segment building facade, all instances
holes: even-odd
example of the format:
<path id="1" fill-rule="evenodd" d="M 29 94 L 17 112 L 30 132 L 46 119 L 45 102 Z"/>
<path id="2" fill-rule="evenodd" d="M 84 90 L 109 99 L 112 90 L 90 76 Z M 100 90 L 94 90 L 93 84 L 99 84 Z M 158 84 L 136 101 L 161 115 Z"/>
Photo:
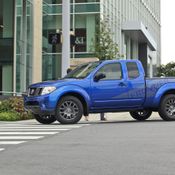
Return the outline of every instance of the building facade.
<path id="1" fill-rule="evenodd" d="M 100 20 L 107 19 L 107 20 L 113 34 L 113 39 L 119 46 L 119 51 L 123 58 L 121 59 L 137 59 L 141 60 L 144 66 L 147 76 L 155 75 L 156 71 L 156 66 L 160 65 L 161 60 L 160 47 L 160 0 L 70 0 L 71 5 L 70 16 L 71 20 L 70 25 L 70 31 L 74 32 L 76 37 L 75 42 L 76 43 L 75 47 L 71 47 L 71 51 L 70 58 L 62 58 L 62 44 L 53 45 L 48 42 L 49 35 L 55 33 L 61 33 L 62 29 L 62 0 L 0 0 L 0 83 L 0 91 L 7 91 L 20 92 L 25 91 L 26 87 L 30 84 L 38 81 L 56 79 L 61 77 L 62 63 L 61 65 L 62 59 L 82 60 L 82 62 L 94 57 L 93 51 L 93 39 L 94 41 L 97 25 Z M 10 6 L 12 10 L 9 15 L 5 15 Z"/>
<path id="2" fill-rule="evenodd" d="M 32 83 L 42 79 L 41 76 L 42 64 L 41 66 L 42 60 L 42 5 L 42 1 L 38 0 L 32 1 L 34 0 L 0 0 L 0 94 L 10 95 L 17 92 L 24 92 L 27 86 Z M 36 9 L 39 5 L 41 3 L 41 9 Z"/>
<path id="3" fill-rule="evenodd" d="M 14 27 L 13 29 L 14 23 L 14 2 L 9 0 L 5 1 L 6 0 L 0 0 L 0 90 L 5 89 L 8 91 L 12 91 L 13 85 L 13 59 L 14 57 L 13 48 L 14 42 L 13 44 L 14 38 Z"/>

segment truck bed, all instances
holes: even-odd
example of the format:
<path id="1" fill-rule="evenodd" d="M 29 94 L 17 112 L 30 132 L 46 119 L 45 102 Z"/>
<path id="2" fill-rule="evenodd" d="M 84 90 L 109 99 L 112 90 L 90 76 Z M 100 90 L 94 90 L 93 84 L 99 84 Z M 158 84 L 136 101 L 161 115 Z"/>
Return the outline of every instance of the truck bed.
<path id="1" fill-rule="evenodd" d="M 158 77 L 153 77 L 155 78 L 146 78 L 146 97 L 145 106 L 154 106 L 153 102 L 154 102 L 153 100 L 156 94 L 159 89 L 159 88 L 168 83 L 175 83 L 175 78 L 173 77 L 162 78 Z"/>

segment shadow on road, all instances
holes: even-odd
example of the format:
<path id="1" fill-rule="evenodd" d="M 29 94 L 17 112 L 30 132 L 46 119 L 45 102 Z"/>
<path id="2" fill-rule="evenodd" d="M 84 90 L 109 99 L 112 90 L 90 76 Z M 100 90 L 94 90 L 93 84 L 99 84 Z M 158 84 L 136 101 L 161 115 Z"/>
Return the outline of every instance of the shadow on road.
<path id="1" fill-rule="evenodd" d="M 74 126 L 79 125 L 79 126 L 87 124 L 88 126 L 88 124 L 92 125 L 96 125 L 99 124 L 97 125 L 113 124 L 128 124 L 128 123 L 132 124 L 136 124 L 140 123 L 138 124 L 153 123 L 170 123 L 170 121 L 165 121 L 161 119 L 155 119 L 143 121 L 131 120 L 126 120 L 128 119 L 122 120 L 121 119 L 119 120 L 115 119 L 117 120 L 112 120 L 102 121 L 98 120 L 100 121 L 97 120 L 93 121 L 94 120 L 86 121 L 81 121 L 78 123 L 74 125 L 71 125 L 72 126 Z M 70 126 L 70 125 L 67 125 L 61 124 L 57 122 L 55 122 L 55 123 L 46 125 L 35 122 L 37 123 L 35 123 L 31 122 L 33 123 L 29 123 L 26 125 L 34 125 L 39 126 L 37 125 L 44 126 Z M 171 122 L 173 122 L 172 120 Z"/>
<path id="2" fill-rule="evenodd" d="M 109 120 L 105 121 L 81 121 L 75 125 L 83 125 L 88 124 L 93 125 L 93 124 L 95 125 L 100 124 L 98 125 L 113 124 L 128 124 L 128 123 L 132 124 L 136 124 L 140 123 L 138 124 L 153 123 L 170 123 L 170 121 L 166 121 L 159 119 L 155 119 L 151 120 L 142 121 L 130 120 L 111 120 L 107 121 Z M 53 126 L 53 125 L 57 126 L 56 125 L 68 126 L 70 125 L 65 125 L 58 123 L 52 123 L 54 124 L 49 124 Z M 38 125 L 43 125 L 41 124 L 35 124 Z M 173 122 L 172 120 L 171 122 Z"/>
<path id="3" fill-rule="evenodd" d="M 152 120 L 141 121 L 131 120 L 119 120 L 121 121 L 117 120 L 103 121 L 88 121 L 84 122 L 84 121 L 80 123 L 78 123 L 79 125 L 84 124 L 92 124 L 90 125 L 95 124 L 123 124 L 127 123 L 126 124 L 130 123 L 132 124 L 136 124 L 140 123 L 138 124 L 153 123 L 160 123 L 165 122 L 163 123 L 168 123 L 171 121 L 166 121 L 159 119 L 154 119 Z M 171 122 L 173 122 L 172 120 Z"/>

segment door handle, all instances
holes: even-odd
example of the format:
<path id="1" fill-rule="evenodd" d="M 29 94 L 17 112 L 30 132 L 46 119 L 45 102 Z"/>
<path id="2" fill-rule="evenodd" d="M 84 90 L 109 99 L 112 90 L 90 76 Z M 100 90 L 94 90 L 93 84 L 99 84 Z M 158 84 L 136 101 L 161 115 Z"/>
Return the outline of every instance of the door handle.
<path id="1" fill-rule="evenodd" d="M 122 87 L 126 87 L 126 84 L 122 82 L 121 81 L 118 85 Z"/>

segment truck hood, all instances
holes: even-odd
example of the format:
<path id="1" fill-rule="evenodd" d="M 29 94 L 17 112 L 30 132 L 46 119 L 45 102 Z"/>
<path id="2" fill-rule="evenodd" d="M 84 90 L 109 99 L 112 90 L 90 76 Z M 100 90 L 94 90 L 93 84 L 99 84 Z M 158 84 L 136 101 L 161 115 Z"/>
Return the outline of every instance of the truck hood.
<path id="1" fill-rule="evenodd" d="M 67 84 L 67 83 L 80 81 L 80 79 L 60 79 L 58 80 L 46 81 L 33 84 L 28 87 L 30 88 L 34 88 L 41 87 L 52 86 L 59 87 Z"/>

